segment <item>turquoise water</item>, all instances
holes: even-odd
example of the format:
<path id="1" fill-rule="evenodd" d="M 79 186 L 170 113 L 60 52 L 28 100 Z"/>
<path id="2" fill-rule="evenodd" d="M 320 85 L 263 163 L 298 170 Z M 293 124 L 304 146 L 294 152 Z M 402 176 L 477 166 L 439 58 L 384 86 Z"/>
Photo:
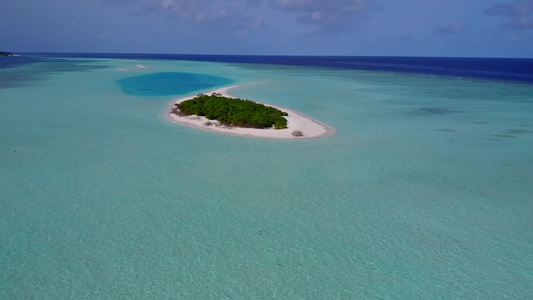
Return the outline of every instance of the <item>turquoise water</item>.
<path id="1" fill-rule="evenodd" d="M 147 96 L 164 96 L 186 94 L 194 91 L 211 89 L 218 86 L 230 85 L 233 81 L 228 78 L 213 75 L 177 72 L 163 72 L 151 74 L 135 76 L 122 79 L 118 81 L 122 88 L 123 92 L 134 95 Z"/>
<path id="2" fill-rule="evenodd" d="M 533 295 L 533 184 L 533 117 L 533 86 L 399 74 L 294 67 L 177 61 L 99 60 L 54 72 L 49 64 L 21 66 L 24 75 L 36 68 L 35 76 L 0 89 L 0 299 L 366 299 L 370 298 L 417 299 L 530 299 Z M 233 91 L 234 95 L 289 107 L 334 126 L 338 135 L 317 139 L 295 140 L 265 140 L 223 135 L 168 123 L 162 115 L 175 95 L 149 97 L 124 93 L 118 81 L 133 77 L 169 72 L 196 73 L 230 78 L 234 83 L 256 82 Z M 134 69 L 141 62 L 147 69 Z"/>

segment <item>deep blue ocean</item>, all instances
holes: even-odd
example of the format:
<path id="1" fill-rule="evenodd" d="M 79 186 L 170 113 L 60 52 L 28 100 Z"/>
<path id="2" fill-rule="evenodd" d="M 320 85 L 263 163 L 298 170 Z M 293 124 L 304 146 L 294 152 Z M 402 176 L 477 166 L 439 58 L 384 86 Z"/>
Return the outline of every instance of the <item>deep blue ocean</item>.
<path id="1" fill-rule="evenodd" d="M 331 68 L 347 70 L 361 70 L 399 72 L 420 75 L 437 75 L 483 79 L 529 83 L 533 84 L 533 58 L 471 58 L 449 57 L 383 57 L 361 56 L 277 56 L 233 55 L 197 55 L 175 54 L 105 54 L 83 53 L 28 53 L 21 57 L 12 57 L 0 60 L 0 68 L 38 61 L 43 59 L 60 57 L 71 58 L 98 58 L 131 59 L 181 60 L 215 62 L 296 66 Z"/>

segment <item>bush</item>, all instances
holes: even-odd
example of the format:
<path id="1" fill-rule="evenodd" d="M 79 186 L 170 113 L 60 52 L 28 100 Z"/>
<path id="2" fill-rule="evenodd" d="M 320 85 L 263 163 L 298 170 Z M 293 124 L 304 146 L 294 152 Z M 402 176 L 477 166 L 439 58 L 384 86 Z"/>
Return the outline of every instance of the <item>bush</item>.
<path id="1" fill-rule="evenodd" d="M 282 117 L 277 117 L 275 121 L 274 126 L 275 129 L 283 129 L 287 128 L 287 121 L 286 119 Z"/>
<path id="2" fill-rule="evenodd" d="M 228 98 L 215 93 L 211 95 L 198 94 L 195 98 L 176 104 L 176 107 L 182 115 L 193 115 L 204 116 L 208 119 L 213 120 L 218 120 L 221 125 L 255 128 L 269 128 L 273 126 L 276 129 L 282 129 L 287 128 L 287 121 L 284 117 L 288 114 L 272 107 L 269 107 L 252 101 L 235 98 Z"/>
<path id="3" fill-rule="evenodd" d="M 292 133 L 292 135 L 296 137 L 300 137 L 304 136 L 303 132 L 300 130 L 294 130 Z"/>

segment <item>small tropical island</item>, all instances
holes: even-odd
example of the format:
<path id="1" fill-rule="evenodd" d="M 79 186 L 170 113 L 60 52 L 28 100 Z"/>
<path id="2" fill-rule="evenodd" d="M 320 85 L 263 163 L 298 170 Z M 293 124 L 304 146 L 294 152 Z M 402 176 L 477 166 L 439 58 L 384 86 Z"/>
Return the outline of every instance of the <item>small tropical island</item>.
<path id="1" fill-rule="evenodd" d="M 10 52 L 4 52 L 0 51 L 0 56 L 12 56 L 14 55 Z"/>
<path id="2" fill-rule="evenodd" d="M 175 105 L 174 113 L 186 116 L 194 115 L 199 116 L 204 116 L 210 120 L 217 120 L 219 124 L 227 126 L 232 126 L 250 128 L 271 128 L 273 125 L 275 129 L 283 129 L 287 128 L 287 121 L 284 117 L 289 114 L 278 109 L 248 100 L 237 98 L 224 97 L 221 93 L 214 93 L 207 95 L 201 93 L 192 99 L 184 101 Z"/>
<path id="3" fill-rule="evenodd" d="M 283 139 L 317 138 L 335 134 L 336 130 L 330 126 L 314 119 L 286 108 L 250 100 L 233 97 L 229 94 L 229 90 L 239 87 L 243 85 L 235 85 L 217 89 L 205 94 L 203 93 L 174 100 L 165 116 L 172 123 L 209 131 L 230 135 L 260 138 Z"/>

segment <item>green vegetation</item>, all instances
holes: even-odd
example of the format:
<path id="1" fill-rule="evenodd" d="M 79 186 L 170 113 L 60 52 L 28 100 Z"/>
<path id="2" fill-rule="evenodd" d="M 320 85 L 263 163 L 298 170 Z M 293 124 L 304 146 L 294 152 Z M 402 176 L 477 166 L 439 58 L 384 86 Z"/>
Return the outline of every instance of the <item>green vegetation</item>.
<path id="1" fill-rule="evenodd" d="M 288 115 L 288 114 L 272 107 L 269 107 L 249 100 L 245 100 L 237 98 L 228 98 L 215 93 L 210 95 L 199 94 L 194 98 L 175 105 L 181 115 L 193 115 L 204 116 L 208 119 L 213 120 L 217 120 L 222 124 L 240 127 L 257 128 L 269 128 L 273 126 L 276 129 L 282 129 L 287 128 L 287 120 L 283 117 Z"/>

